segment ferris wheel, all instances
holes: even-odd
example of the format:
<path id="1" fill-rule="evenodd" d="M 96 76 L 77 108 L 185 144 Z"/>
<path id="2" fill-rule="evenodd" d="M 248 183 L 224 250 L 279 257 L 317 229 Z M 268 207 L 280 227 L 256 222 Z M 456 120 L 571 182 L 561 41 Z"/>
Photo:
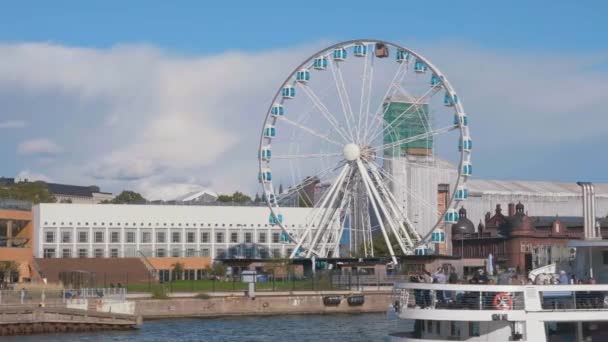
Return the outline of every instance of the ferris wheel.
<path id="1" fill-rule="evenodd" d="M 443 73 L 421 55 L 405 47 L 379 40 L 364 39 L 342 42 L 319 51 L 304 61 L 290 73 L 275 95 L 264 120 L 259 147 L 259 177 L 265 200 L 270 210 L 269 222 L 282 228 L 281 240 L 296 245 L 289 253 L 290 258 L 306 257 L 373 256 L 380 240 L 396 264 L 399 254 L 426 254 L 431 252 L 431 247 L 445 240 L 444 226 L 458 221 L 457 204 L 469 197 L 465 182 L 472 172 L 471 157 L 472 141 L 469 132 L 467 116 L 454 89 Z M 312 207 L 305 225 L 290 224 L 289 217 L 283 214 L 285 207 Z"/>

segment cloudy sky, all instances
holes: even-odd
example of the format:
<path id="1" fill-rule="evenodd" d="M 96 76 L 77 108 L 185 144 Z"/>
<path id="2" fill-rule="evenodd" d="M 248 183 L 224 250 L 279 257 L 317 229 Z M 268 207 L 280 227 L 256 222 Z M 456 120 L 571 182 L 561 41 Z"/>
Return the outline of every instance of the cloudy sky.
<path id="1" fill-rule="evenodd" d="M 459 94 L 470 117 L 475 146 L 474 157 L 476 178 L 608 181 L 608 38 L 608 24 L 603 18 L 608 7 L 601 2 L 537 1 L 533 6 L 524 2 L 490 7 L 481 1 L 468 1 L 466 6 L 452 2 L 437 2 L 417 8 L 422 2 L 319 2 L 287 8 L 283 0 L 253 7 L 253 2 L 229 2 L 230 7 L 210 7 L 205 2 L 181 1 L 179 8 L 169 2 L 108 1 L 90 2 L 57 1 L 33 5 L 26 0 L 16 5 L 4 5 L 0 17 L 0 155 L 0 175 L 86 185 L 95 183 L 107 191 L 135 190 L 152 199 L 167 199 L 207 186 L 223 193 L 239 189 L 252 194 L 257 190 L 256 147 L 265 111 L 285 76 L 307 56 L 325 46 L 344 40 L 365 37 L 389 40 L 410 47 L 426 56 L 447 75 Z"/>

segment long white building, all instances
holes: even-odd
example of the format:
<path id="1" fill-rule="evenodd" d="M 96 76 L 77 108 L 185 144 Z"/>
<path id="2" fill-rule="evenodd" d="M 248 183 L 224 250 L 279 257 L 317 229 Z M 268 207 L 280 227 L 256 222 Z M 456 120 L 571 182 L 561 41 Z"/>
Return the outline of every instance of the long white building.
<path id="1" fill-rule="evenodd" d="M 65 204 L 54 203 L 37 205 L 33 207 L 34 224 L 34 256 L 40 258 L 132 257 L 142 255 L 160 257 L 208 256 L 212 258 L 261 258 L 289 256 L 294 246 L 286 240 L 279 226 L 269 224 L 269 209 L 264 207 L 204 206 L 145 205 L 121 205 Z M 282 208 L 283 223 L 291 229 L 301 230 L 307 229 L 307 219 L 313 209 L 301 208 Z"/>

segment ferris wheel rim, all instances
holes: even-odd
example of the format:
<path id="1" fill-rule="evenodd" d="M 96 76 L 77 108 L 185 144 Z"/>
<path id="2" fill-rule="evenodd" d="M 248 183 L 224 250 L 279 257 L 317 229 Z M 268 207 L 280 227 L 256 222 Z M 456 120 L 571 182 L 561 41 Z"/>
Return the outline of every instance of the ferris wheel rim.
<path id="1" fill-rule="evenodd" d="M 264 146 L 264 130 L 268 123 L 271 116 L 271 110 L 276 103 L 283 104 L 285 99 L 281 98 L 281 91 L 288 85 L 295 85 L 294 77 L 299 71 L 311 66 L 314 59 L 323 56 L 329 56 L 333 50 L 340 48 L 349 48 L 357 44 L 363 44 L 367 45 L 376 44 L 383 44 L 406 52 L 426 65 L 434 75 L 440 77 L 442 86 L 438 89 L 444 89 L 446 93 L 450 98 L 453 103 L 454 111 L 455 115 L 462 116 L 466 114 L 463 108 L 462 99 L 456 100 L 456 92 L 445 74 L 428 59 L 419 53 L 412 49 L 393 42 L 383 40 L 363 38 L 364 39 L 353 39 L 337 43 L 319 50 L 307 57 L 289 73 L 276 92 L 266 112 L 264 119 L 258 147 L 258 170 L 261 174 L 265 168 L 264 161 L 261 157 L 262 150 Z M 456 204 L 456 207 L 461 201 L 456 199 L 456 190 L 462 184 L 466 183 L 468 176 L 463 176 L 463 166 L 465 162 L 470 162 L 470 153 L 462 149 L 460 152 L 460 159 L 458 163 L 456 180 L 454 183 L 454 190 L 452 191 L 446 204 L 446 210 L 442 212 L 436 223 L 430 229 L 426 234 L 420 236 L 420 241 L 413 247 L 425 246 L 428 242 L 433 232 L 440 226 L 444 219 L 443 215 Z M 271 216 L 278 217 L 280 207 L 278 203 L 278 194 L 273 194 L 264 186 L 262 186 L 266 204 L 270 211 Z M 298 243 L 291 235 L 288 227 L 278 220 L 276 223 L 292 242 Z M 461 140 L 465 135 L 470 137 L 467 125 L 459 124 L 458 127 Z M 275 196 L 276 203 L 272 203 L 271 194 Z"/>

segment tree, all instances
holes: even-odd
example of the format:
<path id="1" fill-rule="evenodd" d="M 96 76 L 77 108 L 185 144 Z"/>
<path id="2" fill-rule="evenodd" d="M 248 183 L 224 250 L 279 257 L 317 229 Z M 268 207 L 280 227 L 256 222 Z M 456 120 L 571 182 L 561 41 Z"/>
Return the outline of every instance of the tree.
<path id="1" fill-rule="evenodd" d="M 69 199 L 63 199 L 59 202 L 62 203 L 72 203 L 72 200 L 68 198 Z"/>
<path id="2" fill-rule="evenodd" d="M 255 194 L 254 203 L 260 203 L 262 200 L 258 193 Z"/>
<path id="3" fill-rule="evenodd" d="M 46 183 L 41 181 L 31 182 L 24 181 L 6 186 L 0 187 L 0 197 L 21 200 L 31 202 L 35 204 L 42 203 L 52 203 L 56 202 L 56 198 L 51 194 Z"/>
<path id="4" fill-rule="evenodd" d="M 179 262 L 177 262 L 171 265 L 172 269 L 172 279 L 175 280 L 179 280 L 181 279 L 184 272 L 184 264 Z"/>
<path id="5" fill-rule="evenodd" d="M 232 198 L 233 202 L 240 203 L 242 203 L 251 202 L 251 198 L 248 196 L 238 191 L 237 191 L 233 193 Z"/>
<path id="6" fill-rule="evenodd" d="M 228 203 L 228 202 L 232 202 L 232 196 L 230 195 L 220 194 L 222 195 L 218 195 L 217 200 L 217 202 Z"/>
<path id="7" fill-rule="evenodd" d="M 112 198 L 111 203 L 116 204 L 145 204 L 147 201 L 142 195 L 136 192 L 128 190 L 124 190 L 118 195 L 113 199 Z"/>
<path id="8" fill-rule="evenodd" d="M 279 186 L 279 191 L 278 189 L 279 193 L 279 194 L 283 194 L 283 186 L 281 183 Z"/>
<path id="9" fill-rule="evenodd" d="M 386 244 L 383 233 L 377 232 L 372 238 L 372 242 L 375 256 L 390 256 L 390 253 Z M 396 255 L 403 255 L 402 251 L 393 233 L 388 234 L 388 235 L 391 246 Z M 360 247 L 363 249 L 363 246 Z"/>
<path id="10" fill-rule="evenodd" d="M 210 274 L 217 278 L 221 278 L 225 276 L 226 274 L 226 266 L 221 262 L 214 262 L 211 266 L 210 270 Z"/>
<path id="11" fill-rule="evenodd" d="M 0 272 L 3 276 L 4 277 L 0 279 L 1 282 L 10 282 L 13 274 L 19 274 L 19 272 L 20 264 L 14 261 L 1 261 L 0 264 Z"/>

